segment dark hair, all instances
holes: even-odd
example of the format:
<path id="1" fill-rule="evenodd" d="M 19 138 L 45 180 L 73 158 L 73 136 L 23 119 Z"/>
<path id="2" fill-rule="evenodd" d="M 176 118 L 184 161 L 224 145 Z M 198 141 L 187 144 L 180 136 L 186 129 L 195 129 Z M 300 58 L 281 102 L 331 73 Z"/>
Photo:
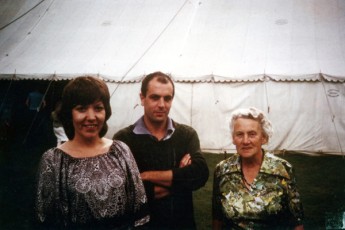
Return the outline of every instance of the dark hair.
<path id="1" fill-rule="evenodd" d="M 70 140 L 74 138 L 75 131 L 72 120 L 72 109 L 78 105 L 86 106 L 100 100 L 103 102 L 105 108 L 106 116 L 104 124 L 99 134 L 100 137 L 102 137 L 107 133 L 108 127 L 106 122 L 109 118 L 111 116 L 110 97 L 109 91 L 107 85 L 102 80 L 89 76 L 82 76 L 76 78 L 72 80 L 64 87 L 62 95 L 61 104 L 61 108 L 57 112 L 60 120 L 65 130 L 67 136 Z"/>
<path id="2" fill-rule="evenodd" d="M 172 95 L 174 98 L 175 88 L 174 84 L 170 76 L 159 71 L 158 71 L 147 75 L 142 81 L 141 89 L 141 93 L 145 98 L 148 89 L 148 85 L 150 81 L 156 78 L 157 78 L 157 81 L 161 83 L 166 84 L 170 82 L 172 84 L 173 88 L 173 95 Z"/>

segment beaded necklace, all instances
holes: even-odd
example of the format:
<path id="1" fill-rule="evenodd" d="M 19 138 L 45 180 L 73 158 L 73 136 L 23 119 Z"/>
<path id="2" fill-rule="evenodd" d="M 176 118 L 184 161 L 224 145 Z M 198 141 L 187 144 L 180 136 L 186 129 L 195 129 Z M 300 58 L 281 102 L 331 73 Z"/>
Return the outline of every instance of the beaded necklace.
<path id="1" fill-rule="evenodd" d="M 256 189 L 256 185 L 254 184 L 255 179 L 253 182 L 253 183 L 249 183 L 246 179 L 243 172 L 242 168 L 242 164 L 241 167 L 241 174 L 242 180 L 246 187 L 247 188 L 251 191 L 254 191 L 252 190 Z"/>
<path id="2" fill-rule="evenodd" d="M 254 191 L 252 190 L 256 189 L 256 185 L 254 184 L 255 180 L 254 178 L 254 181 L 251 183 L 249 183 L 246 179 L 243 172 L 242 159 L 240 159 L 240 164 L 241 172 L 242 182 L 244 183 L 245 187 L 249 189 L 249 191 Z M 264 155 L 263 153 L 262 158 L 261 164 L 262 164 L 264 156 Z"/>

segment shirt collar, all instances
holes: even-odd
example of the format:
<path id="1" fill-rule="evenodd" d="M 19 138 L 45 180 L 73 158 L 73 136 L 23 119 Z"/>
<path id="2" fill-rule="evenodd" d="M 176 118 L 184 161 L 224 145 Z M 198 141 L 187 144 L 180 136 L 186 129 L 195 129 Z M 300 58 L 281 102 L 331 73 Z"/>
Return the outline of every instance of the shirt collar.
<path id="1" fill-rule="evenodd" d="M 276 157 L 276 156 L 264 150 L 263 151 L 264 155 L 262 164 L 260 168 L 260 173 L 270 174 L 284 177 L 288 179 L 290 179 L 290 175 L 285 167 L 291 168 L 291 165 L 286 161 Z M 232 157 L 234 157 L 233 161 L 229 161 L 232 162 L 227 167 L 226 171 L 233 172 L 241 172 L 241 164 L 240 155 L 236 154 Z"/>
<path id="2" fill-rule="evenodd" d="M 287 168 L 289 168 L 292 166 L 288 162 L 282 159 L 278 158 L 274 155 L 268 152 L 265 152 L 263 162 L 261 166 L 260 172 L 264 172 L 263 173 L 276 175 L 284 177 L 288 179 L 291 179 L 288 170 L 287 172 Z"/>
<path id="3" fill-rule="evenodd" d="M 144 121 L 144 116 L 143 116 L 135 122 L 133 132 L 138 135 L 149 135 L 154 138 L 155 138 L 151 133 L 146 127 Z M 173 134 L 175 130 L 172 119 L 168 117 L 168 119 L 167 130 L 164 138 L 162 139 L 165 140 L 170 139 Z"/>

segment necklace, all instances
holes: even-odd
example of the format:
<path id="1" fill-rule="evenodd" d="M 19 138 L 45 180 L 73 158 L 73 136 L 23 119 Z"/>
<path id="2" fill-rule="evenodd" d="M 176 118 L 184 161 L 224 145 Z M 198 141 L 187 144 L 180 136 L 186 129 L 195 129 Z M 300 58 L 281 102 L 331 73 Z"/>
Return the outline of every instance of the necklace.
<path id="1" fill-rule="evenodd" d="M 253 190 L 257 188 L 255 184 L 254 185 L 255 180 L 251 183 L 248 182 L 245 177 L 243 171 L 242 159 L 240 157 L 240 168 L 242 180 L 246 188 L 250 189 L 248 190 L 252 192 Z M 264 156 L 264 152 L 263 152 L 260 164 L 260 168 L 262 163 L 263 162 Z"/>
<path id="2" fill-rule="evenodd" d="M 256 187 L 254 183 L 249 183 L 246 179 L 242 171 L 242 180 L 246 186 L 248 188 L 249 188 L 250 191 L 254 191 L 252 190 L 256 189 Z"/>
<path id="3" fill-rule="evenodd" d="M 252 190 L 256 189 L 256 185 L 254 184 L 255 180 L 254 178 L 254 181 L 251 183 L 249 183 L 246 179 L 244 175 L 242 167 L 242 162 L 241 165 L 241 174 L 242 180 L 245 186 L 251 191 L 254 191 Z"/>

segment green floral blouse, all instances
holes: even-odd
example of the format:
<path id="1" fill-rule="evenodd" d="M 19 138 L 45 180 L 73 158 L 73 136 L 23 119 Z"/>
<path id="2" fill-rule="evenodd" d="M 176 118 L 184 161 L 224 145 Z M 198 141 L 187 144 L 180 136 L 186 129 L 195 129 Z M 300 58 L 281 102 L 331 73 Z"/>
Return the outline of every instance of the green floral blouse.
<path id="1" fill-rule="evenodd" d="M 301 224 L 304 215 L 299 193 L 298 192 L 292 166 L 290 163 L 267 152 L 264 157 L 259 173 L 249 189 L 245 185 L 242 178 L 240 159 L 238 153 L 221 162 L 216 167 L 214 175 L 213 194 L 213 218 L 225 222 L 225 229 L 288 229 Z"/>

